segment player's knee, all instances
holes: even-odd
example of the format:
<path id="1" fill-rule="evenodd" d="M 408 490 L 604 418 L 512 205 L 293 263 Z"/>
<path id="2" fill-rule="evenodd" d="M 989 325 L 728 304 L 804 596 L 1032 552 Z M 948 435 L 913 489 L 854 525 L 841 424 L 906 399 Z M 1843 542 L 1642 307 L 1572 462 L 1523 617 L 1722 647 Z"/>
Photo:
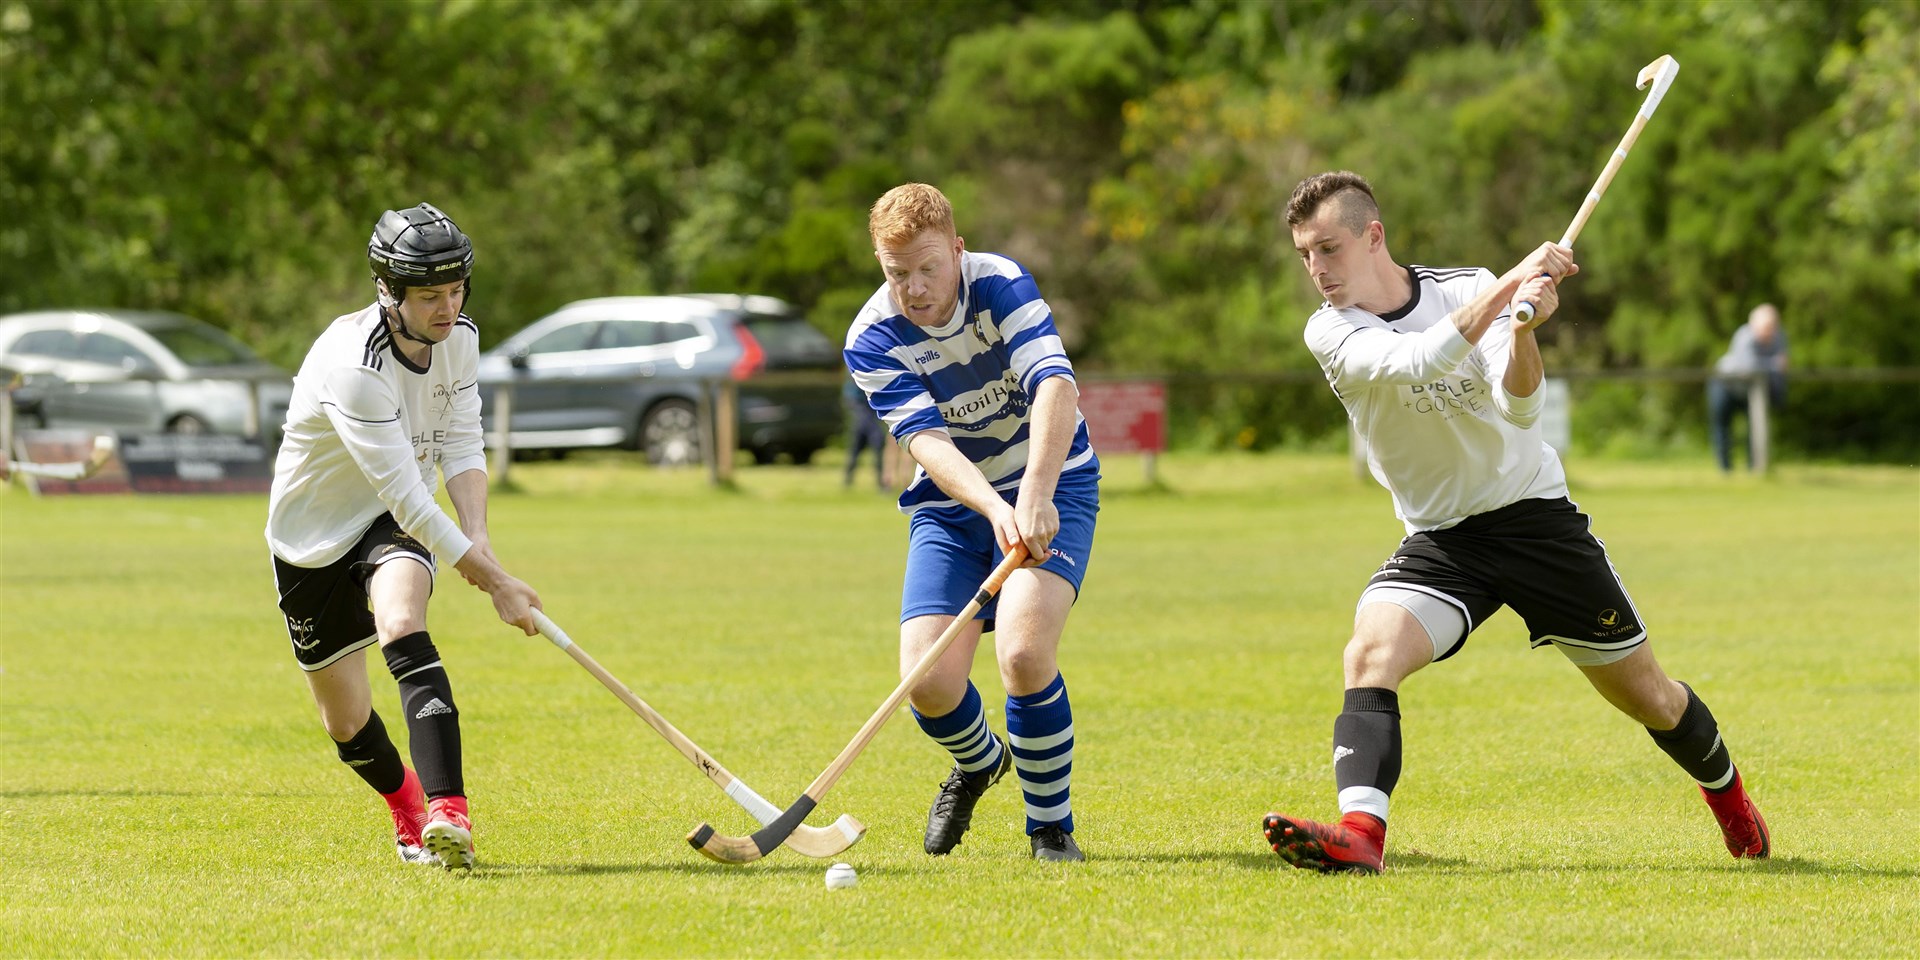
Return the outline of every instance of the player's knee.
<path id="1" fill-rule="evenodd" d="M 1671 730 L 1678 726 L 1688 705 L 1687 689 L 1677 682 L 1663 676 L 1643 691 L 1633 691 L 1633 695 L 1616 705 L 1637 723 L 1654 730 Z"/>
<path id="2" fill-rule="evenodd" d="M 1016 695 L 1037 692 L 1045 688 L 1058 672 L 1056 659 L 1050 652 L 1025 649 L 1012 649 L 1001 652 L 999 665 L 1002 681 L 1008 692 Z"/>
<path id="3" fill-rule="evenodd" d="M 924 716 L 933 717 L 944 716 L 959 706 L 965 697 L 968 679 L 964 674 L 955 676 L 943 676 L 935 671 L 926 676 L 909 691 L 909 700 L 915 710 Z"/>
<path id="4" fill-rule="evenodd" d="M 1361 631 L 1355 633 L 1344 650 L 1343 663 L 1347 687 L 1396 687 L 1400 681 L 1426 662 L 1426 658 L 1414 656 L 1417 652 L 1403 638 L 1381 632 Z M 1423 644 L 1427 643 L 1424 637 L 1416 638 Z"/>
<path id="5" fill-rule="evenodd" d="M 383 645 L 390 644 L 399 639 L 426 630 L 425 617 L 419 611 L 405 610 L 386 612 L 375 610 L 375 626 L 379 641 Z"/>
<path id="6" fill-rule="evenodd" d="M 328 711 L 323 708 L 321 712 L 321 722 L 327 734 L 337 745 L 347 743 L 363 732 L 367 725 L 368 714 L 354 715 L 348 710 Z"/>

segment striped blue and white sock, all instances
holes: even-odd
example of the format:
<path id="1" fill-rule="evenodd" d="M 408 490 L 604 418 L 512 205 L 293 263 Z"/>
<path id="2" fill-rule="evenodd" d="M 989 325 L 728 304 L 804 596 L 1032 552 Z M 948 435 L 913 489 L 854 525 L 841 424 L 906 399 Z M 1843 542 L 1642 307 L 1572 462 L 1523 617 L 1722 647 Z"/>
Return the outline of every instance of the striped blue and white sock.
<path id="1" fill-rule="evenodd" d="M 1073 755 L 1074 731 L 1071 709 L 1063 677 L 1057 675 L 1049 685 L 1037 693 L 1007 698 L 1007 724 L 1014 757 L 1014 767 L 1025 800 L 1027 834 L 1032 834 L 1043 827 L 1056 824 L 1069 833 L 1074 830 L 1069 793 Z"/>
<path id="2" fill-rule="evenodd" d="M 970 680 L 960 705 L 943 716 L 928 718 L 915 709 L 913 713 L 921 729 L 950 752 L 961 770 L 970 773 L 992 770 L 1002 761 L 1001 744 L 987 726 L 982 698 Z"/>

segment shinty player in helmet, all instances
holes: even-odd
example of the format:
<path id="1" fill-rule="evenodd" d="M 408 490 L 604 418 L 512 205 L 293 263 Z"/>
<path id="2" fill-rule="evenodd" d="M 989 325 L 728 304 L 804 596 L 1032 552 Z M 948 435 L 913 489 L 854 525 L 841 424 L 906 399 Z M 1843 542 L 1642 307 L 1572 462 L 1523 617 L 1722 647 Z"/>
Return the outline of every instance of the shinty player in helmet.
<path id="1" fill-rule="evenodd" d="M 462 771 L 459 713 L 445 667 L 426 627 L 437 562 L 450 561 L 467 581 L 488 593 L 501 620 L 533 635 L 538 593 L 505 570 L 494 555 L 487 527 L 487 486 L 477 385 L 478 327 L 463 313 L 474 259 L 472 243 L 444 213 L 424 203 L 381 216 L 367 245 L 378 301 L 333 321 L 312 347 L 298 373 L 276 465 L 266 532 L 289 640 L 340 759 L 386 800 L 395 828 L 396 848 L 402 861 L 469 869 L 473 863 L 472 825 Z M 397 682 L 414 768 L 404 765 L 372 703 L 364 652 L 375 644 Z M 434 502 L 435 469 L 440 473 L 459 520 L 450 519 Z"/>

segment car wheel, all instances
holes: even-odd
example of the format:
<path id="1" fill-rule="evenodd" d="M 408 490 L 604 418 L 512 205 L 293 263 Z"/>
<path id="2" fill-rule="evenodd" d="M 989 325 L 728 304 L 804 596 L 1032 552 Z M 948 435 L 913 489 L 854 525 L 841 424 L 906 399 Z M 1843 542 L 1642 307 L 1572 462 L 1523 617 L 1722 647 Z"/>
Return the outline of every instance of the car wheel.
<path id="1" fill-rule="evenodd" d="M 210 433 L 211 429 L 206 422 L 191 414 L 182 414 L 167 422 L 166 431 L 173 434 L 201 435 Z"/>
<path id="2" fill-rule="evenodd" d="M 770 465 L 775 463 L 779 452 L 779 448 L 768 446 L 755 446 L 750 451 L 755 463 L 759 465 Z"/>
<path id="3" fill-rule="evenodd" d="M 806 465 L 810 463 L 819 448 L 806 446 L 790 448 L 789 453 L 795 465 Z"/>
<path id="4" fill-rule="evenodd" d="M 702 463 L 702 441 L 699 417 L 693 403 L 679 399 L 669 399 L 658 403 L 647 411 L 640 424 L 641 445 L 649 464 L 665 466 L 684 466 Z"/>

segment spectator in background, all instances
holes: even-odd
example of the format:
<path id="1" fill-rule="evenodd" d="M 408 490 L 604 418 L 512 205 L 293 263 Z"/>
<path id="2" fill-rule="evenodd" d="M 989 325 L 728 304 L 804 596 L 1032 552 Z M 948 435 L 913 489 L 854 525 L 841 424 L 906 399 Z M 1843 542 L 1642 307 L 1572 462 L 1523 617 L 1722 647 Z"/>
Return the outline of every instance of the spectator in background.
<path id="1" fill-rule="evenodd" d="M 1730 440 L 1734 417 L 1748 409 L 1749 389 L 1754 378 L 1763 374 L 1767 377 L 1768 402 L 1775 410 L 1784 405 L 1788 356 L 1787 336 L 1781 326 L 1778 308 L 1769 303 L 1764 303 L 1753 309 L 1747 322 L 1734 331 L 1726 353 L 1718 359 L 1708 385 L 1708 399 L 1711 439 L 1718 465 L 1723 472 L 1731 471 Z M 1756 462 L 1755 451 L 1761 438 L 1756 436 L 1749 422 L 1748 468 Z"/>
<path id="2" fill-rule="evenodd" d="M 873 452 L 877 486 L 883 491 L 891 491 L 887 452 L 888 443 L 885 426 L 867 402 L 865 394 L 851 378 L 843 382 L 842 401 L 848 424 L 848 452 L 842 486 L 851 487 L 862 450 L 869 449 Z"/>

